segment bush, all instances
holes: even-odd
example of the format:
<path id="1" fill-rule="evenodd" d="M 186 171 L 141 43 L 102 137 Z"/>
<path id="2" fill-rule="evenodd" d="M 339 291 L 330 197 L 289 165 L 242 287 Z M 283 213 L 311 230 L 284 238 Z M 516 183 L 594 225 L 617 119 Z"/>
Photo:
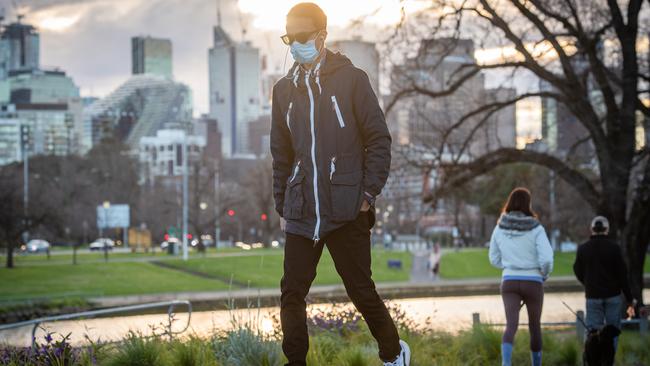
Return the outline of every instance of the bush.
<path id="1" fill-rule="evenodd" d="M 281 353 L 279 345 L 276 341 L 266 339 L 258 333 L 246 328 L 239 328 L 232 331 L 225 332 L 223 335 L 215 336 L 212 341 L 215 356 L 217 361 L 225 365 L 240 366 L 277 366 L 281 365 Z"/>
<path id="2" fill-rule="evenodd" d="M 130 332 L 122 343 L 116 347 L 116 351 L 106 364 L 108 366 L 172 366 L 169 360 L 169 352 L 168 347 L 164 347 L 162 340 L 155 338 L 144 338 L 141 334 Z"/>
<path id="3" fill-rule="evenodd" d="M 216 359 L 213 354 L 208 342 L 195 336 L 190 336 L 190 338 L 184 341 L 174 341 L 172 348 L 172 364 L 175 366 L 218 366 Z"/>

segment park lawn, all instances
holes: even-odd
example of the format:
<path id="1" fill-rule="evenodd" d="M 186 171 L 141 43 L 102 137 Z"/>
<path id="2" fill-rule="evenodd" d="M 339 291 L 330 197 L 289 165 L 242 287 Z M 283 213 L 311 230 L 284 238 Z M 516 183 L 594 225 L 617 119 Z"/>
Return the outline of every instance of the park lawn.
<path id="1" fill-rule="evenodd" d="M 442 278 L 449 279 L 463 279 L 476 278 L 499 277 L 502 271 L 491 266 L 489 262 L 487 249 L 468 249 L 457 252 L 448 252 L 442 255 L 440 266 L 440 273 Z M 572 268 L 576 253 L 565 252 L 554 254 L 554 268 L 552 276 L 573 276 L 573 270 Z M 646 260 L 645 267 L 645 273 L 650 273 L 650 261 Z"/>
<path id="2" fill-rule="evenodd" d="M 232 278 L 234 283 L 246 286 L 266 288 L 279 286 L 283 270 L 283 254 L 281 250 L 268 250 L 257 256 L 248 256 L 192 259 L 187 262 L 176 260 L 165 262 L 175 266 L 203 273 L 221 278 L 228 281 Z M 411 254 L 406 252 L 391 252 L 380 250 L 372 250 L 372 263 L 373 279 L 378 282 L 408 281 L 410 276 L 411 260 Z M 317 276 L 314 282 L 315 285 L 337 284 L 341 282 L 329 253 L 325 248 L 317 269 Z M 399 270 L 387 268 L 387 259 L 398 259 L 402 261 L 403 268 Z"/>
<path id="3" fill-rule="evenodd" d="M 68 296 L 82 297 L 128 295 L 174 292 L 223 290 L 228 286 L 219 281 L 202 278 L 174 270 L 162 268 L 149 263 L 97 263 L 92 264 L 37 266 L 22 267 L 18 266 L 12 269 L 0 268 L 0 301 L 14 301 L 31 299 L 60 298 Z"/>

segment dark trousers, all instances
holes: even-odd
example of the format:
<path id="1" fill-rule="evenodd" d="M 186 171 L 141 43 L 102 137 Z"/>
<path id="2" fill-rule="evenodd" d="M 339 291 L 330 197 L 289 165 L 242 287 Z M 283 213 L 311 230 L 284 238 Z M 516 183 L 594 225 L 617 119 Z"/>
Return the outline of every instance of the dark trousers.
<path id="1" fill-rule="evenodd" d="M 507 325 L 501 342 L 513 344 L 515 334 L 519 324 L 519 312 L 524 303 L 526 306 L 529 320 L 530 348 L 534 353 L 542 350 L 541 315 L 542 312 L 544 292 L 542 283 L 533 281 L 511 280 L 502 281 L 501 290 L 502 298 L 504 303 Z"/>
<path id="2" fill-rule="evenodd" d="M 313 240 L 287 233 L 286 238 L 284 264 L 284 275 L 281 281 L 281 319 L 283 335 L 282 348 L 289 362 L 287 365 L 305 365 L 309 344 L 306 313 L 306 297 L 316 274 L 316 268 L 322 253 L 323 247 L 326 244 L 334 262 L 336 270 L 342 279 L 348 295 L 367 323 L 372 334 L 378 343 L 379 357 L 386 361 L 393 361 L 400 353 L 399 337 L 392 319 L 383 302 L 377 293 L 371 275 L 370 213 L 360 213 L 356 220 L 336 230 L 324 238 L 315 246 Z"/>

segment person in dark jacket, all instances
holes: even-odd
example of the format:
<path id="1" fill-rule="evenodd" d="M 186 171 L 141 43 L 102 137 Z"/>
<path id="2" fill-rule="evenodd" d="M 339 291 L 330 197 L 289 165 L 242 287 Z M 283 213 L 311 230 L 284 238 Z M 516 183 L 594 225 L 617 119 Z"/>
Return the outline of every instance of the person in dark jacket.
<path id="1" fill-rule="evenodd" d="M 609 230 L 609 223 L 606 217 L 600 216 L 594 218 L 591 224 L 592 237 L 587 242 L 579 246 L 573 268 L 577 279 L 585 286 L 586 304 L 586 325 L 588 330 L 599 329 L 606 325 L 612 325 L 620 329 L 622 304 L 621 294 L 623 295 L 627 304 L 627 313 L 630 317 L 634 316 L 634 307 L 635 303 L 629 287 L 626 266 L 619 246 L 615 242 L 608 238 Z M 614 349 L 616 349 L 618 337 L 614 337 Z"/>
<path id="2" fill-rule="evenodd" d="M 374 223 L 374 202 L 388 179 L 391 157 L 391 138 L 381 109 L 365 72 L 357 68 L 343 54 L 330 52 L 325 46 L 327 18 L 323 11 L 314 3 L 300 3 L 292 8 L 287 15 L 286 34 L 282 38 L 296 61 L 285 76 L 273 87 L 271 139 L 270 143 L 273 160 L 273 188 L 276 210 L 281 217 L 281 226 L 286 235 L 283 277 L 281 281 L 281 320 L 283 335 L 282 347 L 290 365 L 305 365 L 309 342 L 306 321 L 306 297 L 310 288 L 325 243 L 349 296 L 366 321 L 379 346 L 379 356 L 386 365 L 409 365 L 410 351 L 407 344 L 400 340 L 393 321 L 377 292 L 371 276 L 371 256 L 370 231 Z"/>

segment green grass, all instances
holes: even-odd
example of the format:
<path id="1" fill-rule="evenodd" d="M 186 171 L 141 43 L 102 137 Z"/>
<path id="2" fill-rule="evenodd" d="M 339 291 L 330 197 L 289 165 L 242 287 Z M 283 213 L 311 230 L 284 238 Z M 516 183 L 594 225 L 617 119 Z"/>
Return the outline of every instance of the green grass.
<path id="1" fill-rule="evenodd" d="M 449 252 L 444 254 L 441 259 L 440 266 L 441 277 L 448 279 L 461 279 L 478 278 L 499 277 L 502 271 L 491 266 L 489 262 L 487 249 L 469 249 L 456 252 Z M 572 268 L 575 257 L 575 253 L 555 253 L 554 258 L 554 268 L 552 276 L 573 276 L 573 272 Z M 650 273 L 650 261 L 646 259 L 645 268 L 645 273 Z"/>
<path id="2" fill-rule="evenodd" d="M 252 287 L 278 287 L 282 276 L 283 268 L 283 256 L 281 250 L 268 250 L 257 256 L 250 256 L 215 258 L 193 259 L 187 262 L 176 260 L 168 262 L 180 268 L 184 268 L 220 277 L 228 280 L 232 277 L 234 281 L 243 284 L 248 284 Z M 408 281 L 410 276 L 411 260 L 411 253 L 401 252 L 390 252 L 379 250 L 372 250 L 372 269 L 374 282 Z M 320 285 L 341 283 L 328 250 L 324 250 L 317 269 L 317 276 L 314 282 L 315 285 Z M 402 259 L 403 265 L 403 270 L 387 269 L 387 260 L 389 259 Z"/>
<path id="3" fill-rule="evenodd" d="M 100 263 L 94 264 L 64 265 L 17 267 L 12 269 L 0 268 L 0 301 L 35 299 L 50 297 L 58 298 L 68 296 L 84 297 L 146 294 L 172 292 L 224 290 L 228 286 L 220 281 L 205 279 L 177 271 L 159 267 L 149 263 Z"/>
<path id="4" fill-rule="evenodd" d="M 283 251 L 278 249 L 246 251 L 247 256 L 236 256 L 207 258 L 195 257 L 186 262 L 176 259 L 164 261 L 177 267 L 200 272 L 217 277 L 212 279 L 197 276 L 177 270 L 164 268 L 145 262 L 101 262 L 102 256 L 96 253 L 80 256 L 79 264 L 48 262 L 42 259 L 32 259 L 38 262 L 18 262 L 15 269 L 0 268 L 0 301 L 13 301 L 47 299 L 48 298 L 108 296 L 199 291 L 215 291 L 228 289 L 231 275 L 236 284 L 250 285 L 252 287 L 278 288 L 283 269 Z M 395 281 L 407 281 L 409 277 L 411 258 L 409 253 L 394 253 L 382 251 L 373 251 L 373 266 L 374 278 L 376 282 Z M 333 284 L 341 282 L 329 254 L 325 249 L 318 270 L 318 275 L 315 284 Z M 386 262 L 388 258 L 402 259 L 404 267 L 402 270 L 387 270 Z M 142 256 L 147 254 L 116 254 L 115 257 L 133 257 Z M 38 257 L 24 256 L 25 259 Z M 96 263 L 83 263 L 92 260 Z"/>

